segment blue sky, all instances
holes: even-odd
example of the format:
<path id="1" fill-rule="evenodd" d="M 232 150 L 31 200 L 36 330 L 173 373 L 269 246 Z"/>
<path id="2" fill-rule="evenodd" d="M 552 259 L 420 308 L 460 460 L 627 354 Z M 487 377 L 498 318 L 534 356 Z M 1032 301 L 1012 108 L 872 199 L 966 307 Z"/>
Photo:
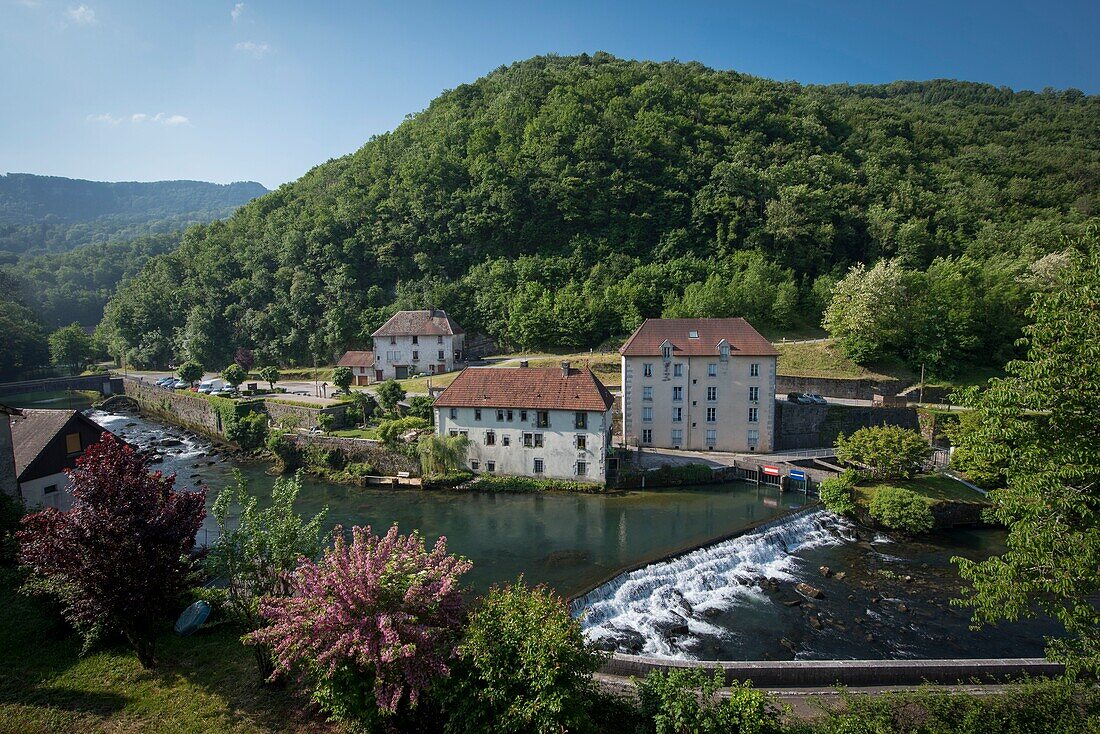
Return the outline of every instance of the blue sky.
<path id="1" fill-rule="evenodd" d="M 950 77 L 1026 89 L 1075 87 L 1091 94 L 1100 93 L 1100 2 L 1087 2 L 889 2 L 789 2 L 774 0 L 747 2 L 445 2 L 215 2 L 0 0 L 0 170 L 111 180 L 199 179 L 216 181 L 257 180 L 271 187 L 298 177 L 313 165 L 357 149 L 373 135 L 390 130 L 441 92 L 514 61 L 549 52 L 565 54 L 603 50 L 624 58 L 697 60 L 712 67 L 810 83 L 869 82 Z"/>

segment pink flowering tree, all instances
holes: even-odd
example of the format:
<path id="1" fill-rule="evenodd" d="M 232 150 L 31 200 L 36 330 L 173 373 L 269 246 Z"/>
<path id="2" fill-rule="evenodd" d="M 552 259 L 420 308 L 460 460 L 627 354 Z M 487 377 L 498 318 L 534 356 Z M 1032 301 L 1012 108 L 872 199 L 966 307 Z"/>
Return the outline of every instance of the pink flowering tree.
<path id="1" fill-rule="evenodd" d="M 304 558 L 291 578 L 291 595 L 263 598 L 259 611 L 270 623 L 247 636 L 246 641 L 267 646 L 273 651 L 276 668 L 273 678 L 294 668 L 312 673 L 317 678 L 314 698 L 336 719 L 365 721 L 397 714 L 400 710 L 415 707 L 422 692 L 438 677 L 449 675 L 448 661 L 455 655 L 457 632 L 463 614 L 459 578 L 473 566 L 468 560 L 447 554 L 446 539 L 441 537 L 429 553 L 419 533 L 400 535 L 395 524 L 385 536 L 374 535 L 369 527 L 353 527 L 351 544 L 346 541 L 341 526 L 334 529 L 334 545 L 316 562 Z"/>

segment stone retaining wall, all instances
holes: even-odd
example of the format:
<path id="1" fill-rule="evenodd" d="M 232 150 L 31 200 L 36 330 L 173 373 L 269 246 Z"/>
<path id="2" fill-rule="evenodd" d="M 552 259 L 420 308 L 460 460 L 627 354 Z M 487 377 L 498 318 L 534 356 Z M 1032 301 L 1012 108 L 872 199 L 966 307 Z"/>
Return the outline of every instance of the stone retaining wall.
<path id="1" fill-rule="evenodd" d="M 750 680 L 757 687 L 814 687 L 840 685 L 863 686 L 916 685 L 925 682 L 946 684 L 1018 680 L 1023 677 L 1060 676 L 1065 666 L 1040 658 L 914 660 L 718 661 L 687 661 L 653 658 L 615 653 L 602 668 L 601 672 L 608 675 L 643 678 L 650 672 L 692 668 L 723 671 L 727 683 Z"/>
<path id="2" fill-rule="evenodd" d="M 338 429 L 345 427 L 347 404 L 342 403 L 326 407 L 316 406 L 293 405 L 281 402 L 276 399 L 269 398 L 264 400 L 265 409 L 273 424 L 281 426 L 281 420 L 289 415 L 297 418 L 299 422 L 298 427 L 309 428 L 317 426 L 320 414 L 331 414 L 334 419 L 333 428 Z"/>
<path id="3" fill-rule="evenodd" d="M 348 461 L 369 463 L 379 475 L 395 476 L 400 472 L 407 472 L 414 476 L 420 475 L 418 461 L 406 455 L 387 448 L 381 442 L 364 439 L 355 439 L 318 435 L 291 433 L 288 436 L 299 449 L 312 445 L 327 449 L 335 449 L 341 452 Z"/>
<path id="4" fill-rule="evenodd" d="M 881 408 L 835 405 L 803 405 L 777 400 L 775 416 L 775 451 L 782 451 L 833 446 L 838 435 L 842 433 L 848 435 L 863 427 L 886 425 L 895 425 L 916 430 L 920 429 L 916 410 L 908 408 Z"/>
<path id="5" fill-rule="evenodd" d="M 152 384 L 128 378 L 124 383 L 124 391 L 127 396 L 137 400 L 143 410 L 190 428 L 224 437 L 221 417 L 214 405 L 206 399 L 188 391 L 178 391 L 161 388 Z"/>
<path id="6" fill-rule="evenodd" d="M 776 375 L 776 394 L 784 394 L 792 392 L 805 393 L 813 393 L 828 397 L 870 400 L 876 392 L 885 395 L 895 395 L 913 383 L 903 380 L 883 380 L 831 378 Z"/>

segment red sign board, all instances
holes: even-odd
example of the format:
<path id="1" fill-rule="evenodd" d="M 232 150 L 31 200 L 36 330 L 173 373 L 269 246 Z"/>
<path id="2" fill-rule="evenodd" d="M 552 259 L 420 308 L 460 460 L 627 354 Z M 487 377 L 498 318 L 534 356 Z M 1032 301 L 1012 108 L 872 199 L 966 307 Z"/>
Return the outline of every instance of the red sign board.
<path id="1" fill-rule="evenodd" d="M 780 475 L 780 471 L 778 467 L 769 465 L 762 465 L 762 471 L 764 475 L 778 476 Z"/>

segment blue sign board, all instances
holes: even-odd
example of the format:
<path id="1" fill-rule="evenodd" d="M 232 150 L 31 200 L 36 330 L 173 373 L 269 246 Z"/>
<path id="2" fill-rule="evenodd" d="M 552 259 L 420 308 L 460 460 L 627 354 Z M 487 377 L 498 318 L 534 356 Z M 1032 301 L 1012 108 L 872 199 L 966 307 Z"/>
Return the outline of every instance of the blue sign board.
<path id="1" fill-rule="evenodd" d="M 794 480 L 806 481 L 806 475 L 804 471 L 792 469 L 789 473 L 789 477 Z"/>

